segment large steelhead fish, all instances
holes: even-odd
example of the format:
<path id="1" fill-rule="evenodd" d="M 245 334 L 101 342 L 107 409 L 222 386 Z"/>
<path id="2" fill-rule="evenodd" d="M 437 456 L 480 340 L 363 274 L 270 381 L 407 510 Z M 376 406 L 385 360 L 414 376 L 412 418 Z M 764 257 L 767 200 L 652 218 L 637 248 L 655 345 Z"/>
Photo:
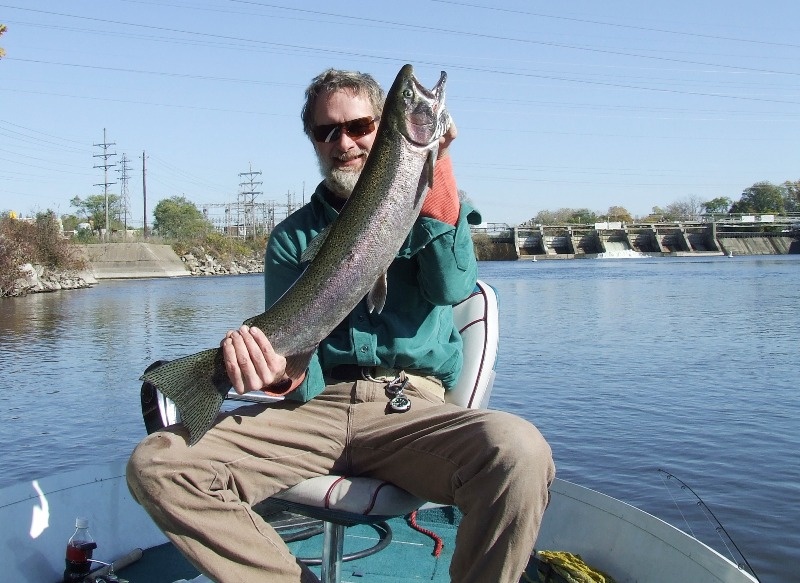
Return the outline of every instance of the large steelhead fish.
<path id="1" fill-rule="evenodd" d="M 396 256 L 419 213 L 432 179 L 439 139 L 449 127 L 450 119 L 444 105 L 446 75 L 443 71 L 434 89 L 427 90 L 414 77 L 412 65 L 404 65 L 388 93 L 374 144 L 352 194 L 336 220 L 312 242 L 302 259 L 311 261 L 295 283 L 265 312 L 243 322 L 263 331 L 277 352 L 287 358 L 287 374 L 294 379 L 304 373 L 317 346 L 366 296 L 370 309 L 381 310 L 386 297 L 386 271 Z M 212 425 L 231 386 L 223 361 L 221 348 L 215 348 L 171 361 L 145 373 L 140 379 L 151 383 L 174 402 L 189 433 L 189 445 L 196 443 Z"/>

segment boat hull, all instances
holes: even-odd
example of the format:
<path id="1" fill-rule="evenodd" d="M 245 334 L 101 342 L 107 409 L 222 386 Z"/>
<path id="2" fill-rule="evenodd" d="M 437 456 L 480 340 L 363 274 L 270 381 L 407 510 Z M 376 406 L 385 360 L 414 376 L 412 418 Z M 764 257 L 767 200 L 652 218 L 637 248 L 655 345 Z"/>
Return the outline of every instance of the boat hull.
<path id="1" fill-rule="evenodd" d="M 117 560 L 137 548 L 147 549 L 168 541 L 131 496 L 125 480 L 125 463 L 118 463 L 86 468 L 78 471 L 15 485 L 0 490 L 0 561 L 6 581 L 59 581 L 63 573 L 65 545 L 74 528 L 75 517 L 82 516 L 89 518 L 91 531 L 98 544 L 95 557 L 102 560 Z M 656 583 L 682 581 L 697 583 L 752 583 L 756 580 L 709 547 L 665 522 L 632 506 L 598 492 L 561 480 L 556 480 L 551 489 L 551 501 L 545 515 L 536 550 L 563 550 L 581 555 L 587 563 L 614 576 L 618 583 L 641 582 Z"/>

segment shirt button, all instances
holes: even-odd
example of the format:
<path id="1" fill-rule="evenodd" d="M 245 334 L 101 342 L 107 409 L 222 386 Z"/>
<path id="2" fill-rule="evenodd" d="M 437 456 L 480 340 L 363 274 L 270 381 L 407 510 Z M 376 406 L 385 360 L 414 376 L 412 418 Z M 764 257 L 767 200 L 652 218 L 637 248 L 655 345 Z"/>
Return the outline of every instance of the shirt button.
<path id="1" fill-rule="evenodd" d="M 360 349 L 361 353 L 366 353 L 368 351 L 368 347 L 366 346 L 362 346 Z"/>

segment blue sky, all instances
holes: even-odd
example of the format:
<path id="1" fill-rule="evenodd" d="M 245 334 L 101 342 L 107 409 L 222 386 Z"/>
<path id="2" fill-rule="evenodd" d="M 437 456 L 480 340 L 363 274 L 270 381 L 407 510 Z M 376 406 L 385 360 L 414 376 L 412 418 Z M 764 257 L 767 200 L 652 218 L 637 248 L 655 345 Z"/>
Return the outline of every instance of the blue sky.
<path id="1" fill-rule="evenodd" d="M 520 223 L 547 209 L 586 208 L 601 213 L 613 205 L 625 206 L 635 217 L 689 197 L 738 199 L 744 189 L 764 179 L 775 183 L 799 179 L 800 43 L 796 34 L 800 3 L 790 0 L 736 3 L 707 0 L 649 3 L 617 0 L 561 2 L 410 0 L 400 3 L 213 0 L 114 0 L 96 1 L 0 0 L 0 21 L 9 27 L 0 42 L 8 54 L 0 63 L 0 210 L 72 212 L 70 198 L 102 193 L 101 148 L 104 127 L 116 167 L 110 170 L 111 192 L 119 192 L 122 154 L 128 157 L 130 224 L 142 226 L 142 152 L 146 152 L 148 209 L 164 198 L 182 194 L 199 205 L 235 202 L 243 172 L 260 171 L 260 201 L 306 200 L 320 179 L 316 163 L 298 118 L 304 89 L 310 79 L 327 66 L 369 71 L 387 88 L 404 62 L 413 64 L 420 80 L 430 87 L 443 69 L 448 73 L 448 105 L 460 133 L 452 148 L 458 183 L 490 222 Z"/>

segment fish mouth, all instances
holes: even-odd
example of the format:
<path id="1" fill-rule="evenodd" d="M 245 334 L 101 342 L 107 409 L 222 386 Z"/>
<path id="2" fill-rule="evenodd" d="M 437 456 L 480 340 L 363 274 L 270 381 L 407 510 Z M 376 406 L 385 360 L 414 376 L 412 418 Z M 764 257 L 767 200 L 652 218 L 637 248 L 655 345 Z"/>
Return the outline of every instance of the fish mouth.
<path id="1" fill-rule="evenodd" d="M 433 103 L 432 109 L 436 111 L 444 104 L 445 90 L 447 75 L 445 71 L 441 71 L 439 80 L 433 88 L 429 90 L 425 87 L 412 75 L 412 81 L 417 91 L 426 97 L 427 100 Z"/>
<path id="2" fill-rule="evenodd" d="M 446 71 L 441 71 L 439 80 L 433 88 L 428 89 L 421 84 L 411 72 L 410 80 L 414 87 L 415 93 L 421 98 L 417 100 L 412 109 L 408 114 L 407 120 L 409 125 L 409 135 L 416 144 L 425 146 L 439 139 L 448 130 L 450 123 L 450 117 L 445 110 L 445 88 L 447 77 Z"/>

